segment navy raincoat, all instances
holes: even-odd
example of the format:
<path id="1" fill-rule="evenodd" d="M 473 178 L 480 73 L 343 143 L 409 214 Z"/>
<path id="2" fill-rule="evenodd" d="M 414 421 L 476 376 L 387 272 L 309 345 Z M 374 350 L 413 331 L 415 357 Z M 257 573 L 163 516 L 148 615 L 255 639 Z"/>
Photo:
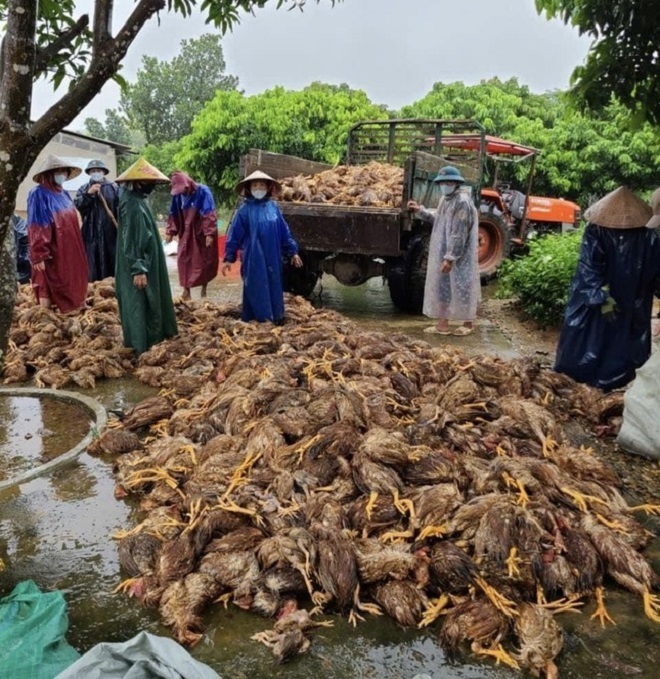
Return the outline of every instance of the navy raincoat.
<path id="1" fill-rule="evenodd" d="M 660 293 L 660 232 L 645 227 L 630 229 L 615 229 L 589 224 L 586 228 L 582 241 L 577 270 L 574 277 L 557 348 L 555 370 L 566 374 L 576 380 L 607 391 L 623 386 L 634 378 L 636 369 L 645 363 L 651 352 L 651 318 L 654 293 Z M 604 314 L 601 309 L 609 295 L 613 298 L 617 308 L 613 314 Z"/>
<path id="2" fill-rule="evenodd" d="M 89 270 L 89 282 L 95 281 L 114 276 L 117 235 L 117 228 L 110 218 L 98 194 L 89 194 L 88 190 L 94 182 L 90 181 L 78 189 L 74 202 L 83 219 L 82 236 L 85 247 Z M 101 185 L 100 191 L 110 211 L 117 220 L 118 213 L 119 189 L 117 184 L 105 180 Z"/>
<path id="3" fill-rule="evenodd" d="M 31 265 L 29 257 L 29 242 L 26 222 L 18 215 L 14 214 L 11 219 L 14 231 L 15 243 L 16 250 L 17 278 L 18 282 L 22 284 L 29 282 L 31 275 Z"/>
<path id="4" fill-rule="evenodd" d="M 249 196 L 238 210 L 230 226 L 225 247 L 225 262 L 232 263 L 236 261 L 238 250 L 242 250 L 241 275 L 244 283 L 243 292 L 242 321 L 253 320 L 279 322 L 284 318 L 283 281 L 283 254 L 290 258 L 298 253 L 298 246 L 276 203 L 268 197 L 258 200 Z"/>

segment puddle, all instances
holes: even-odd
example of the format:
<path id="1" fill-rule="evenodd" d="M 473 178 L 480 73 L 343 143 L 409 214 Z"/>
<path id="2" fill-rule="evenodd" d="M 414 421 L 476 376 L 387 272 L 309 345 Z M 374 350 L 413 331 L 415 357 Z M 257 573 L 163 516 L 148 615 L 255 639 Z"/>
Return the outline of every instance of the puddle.
<path id="1" fill-rule="evenodd" d="M 81 441 L 88 434 L 91 423 L 89 413 L 79 406 L 55 398 L 27 396 L 8 396 L 0 394 L 0 480 L 6 479 L 50 461 L 67 452 Z"/>

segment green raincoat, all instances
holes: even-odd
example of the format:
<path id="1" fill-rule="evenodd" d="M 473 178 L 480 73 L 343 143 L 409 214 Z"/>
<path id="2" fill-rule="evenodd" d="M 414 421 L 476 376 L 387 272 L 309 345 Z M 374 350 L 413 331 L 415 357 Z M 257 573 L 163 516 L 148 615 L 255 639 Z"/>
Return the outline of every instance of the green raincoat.
<path id="1" fill-rule="evenodd" d="M 138 356 L 153 345 L 177 334 L 177 326 L 164 253 L 154 218 L 143 194 L 131 189 L 129 184 L 121 192 L 119 202 L 119 226 L 116 259 L 115 278 L 116 290 L 125 345 L 133 348 Z M 134 285 L 133 277 L 139 274 L 147 274 L 147 287 L 141 290 Z"/>

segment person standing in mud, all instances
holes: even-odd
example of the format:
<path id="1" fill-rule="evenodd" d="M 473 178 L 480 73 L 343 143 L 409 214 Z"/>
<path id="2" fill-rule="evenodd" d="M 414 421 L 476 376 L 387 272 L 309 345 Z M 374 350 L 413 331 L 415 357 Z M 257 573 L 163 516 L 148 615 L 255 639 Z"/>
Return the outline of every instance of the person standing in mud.
<path id="1" fill-rule="evenodd" d="M 554 370 L 568 375 L 577 381 L 608 391 L 624 386 L 635 377 L 635 371 L 647 361 L 651 353 L 651 319 L 654 294 L 660 293 L 660 232 L 652 226 L 660 222 L 653 219 L 651 208 L 626 187 L 621 186 L 605 196 L 589 208 L 584 215 L 588 222 L 583 235 L 577 269 L 573 279 L 558 343 Z"/>
<path id="2" fill-rule="evenodd" d="M 183 288 L 183 300 L 191 300 L 191 289 L 201 286 L 201 298 L 207 297 L 207 284 L 217 276 L 219 259 L 218 254 L 217 217 L 213 195 L 207 186 L 197 183 L 183 171 L 174 171 L 171 176 L 171 205 L 166 234 L 166 242 L 170 243 L 176 236 L 178 240 L 177 263 L 180 284 Z"/>
<path id="3" fill-rule="evenodd" d="M 177 334 L 177 326 L 164 252 L 154 217 L 146 199 L 158 183 L 169 183 L 169 178 L 141 157 L 115 180 L 121 185 L 119 201 L 119 230 L 116 256 L 115 285 L 125 346 L 132 347 L 138 356 L 153 345 Z"/>
<path id="4" fill-rule="evenodd" d="M 435 325 L 426 328 L 424 332 L 445 335 L 465 336 L 473 332 L 473 325 L 481 295 L 478 261 L 478 213 L 469 195 L 459 189 L 465 182 L 458 169 L 447 165 L 440 170 L 434 181 L 439 184 L 442 196 L 436 212 L 429 210 L 414 201 L 408 201 L 408 209 L 416 214 L 422 220 L 433 223 L 430 241 L 423 307 L 424 315 L 438 320 Z M 462 324 L 452 329 L 449 321 L 462 321 Z"/>
<path id="5" fill-rule="evenodd" d="M 241 275 L 243 279 L 242 321 L 269 321 L 280 325 L 284 319 L 283 274 L 282 256 L 287 256 L 294 267 L 301 268 L 303 263 L 298 253 L 298 245 L 292 236 L 289 228 L 272 196 L 280 191 L 281 185 L 267 174 L 257 170 L 236 185 L 236 192 L 246 200 L 238 209 L 230 226 L 227 238 L 222 273 L 224 277 L 236 260 L 238 251 L 242 250 Z"/>
<path id="6" fill-rule="evenodd" d="M 79 216 L 69 195 L 63 188 L 64 182 L 79 175 L 82 170 L 55 156 L 49 155 L 33 178 L 37 185 L 28 193 L 27 228 L 29 244 L 29 257 L 32 267 L 32 287 L 38 304 L 48 308 L 55 307 L 62 313 L 67 313 L 78 309 L 84 305 L 88 287 L 88 266 L 80 230 Z"/>
<path id="7" fill-rule="evenodd" d="M 79 188 L 74 202 L 83 219 L 82 236 L 85 247 L 89 271 L 89 281 L 91 282 L 114 276 L 117 233 L 117 221 L 119 188 L 117 184 L 106 179 L 109 171 L 103 160 L 91 160 L 84 171 L 90 176 L 89 182 Z"/>

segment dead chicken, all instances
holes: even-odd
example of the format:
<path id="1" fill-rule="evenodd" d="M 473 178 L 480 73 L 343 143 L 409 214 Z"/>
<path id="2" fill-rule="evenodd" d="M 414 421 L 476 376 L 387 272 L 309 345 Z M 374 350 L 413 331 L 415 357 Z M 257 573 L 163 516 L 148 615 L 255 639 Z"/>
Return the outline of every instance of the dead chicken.
<path id="1" fill-rule="evenodd" d="M 370 590 L 371 595 L 376 603 L 392 618 L 405 627 L 416 626 L 422 619 L 423 614 L 428 605 L 428 600 L 422 589 L 409 580 L 390 580 L 376 585 Z"/>
<path id="2" fill-rule="evenodd" d="M 288 661 L 297 655 L 308 650 L 310 642 L 306 635 L 320 627 L 332 627 L 332 621 L 315 621 L 306 610 L 295 608 L 295 601 L 292 606 L 284 610 L 272 629 L 253 635 L 252 639 L 260 642 L 271 648 L 276 661 L 280 663 Z"/>
<path id="3" fill-rule="evenodd" d="M 586 532 L 603 561 L 607 573 L 622 586 L 642 597 L 645 615 L 655 622 L 660 622 L 660 598 L 651 592 L 658 587 L 660 580 L 644 557 L 628 545 L 617 533 L 603 525 L 592 514 L 588 513 L 581 516 L 581 527 Z"/>
<path id="4" fill-rule="evenodd" d="M 189 574 L 182 579 L 171 583 L 165 590 L 162 595 L 159 608 L 164 624 L 171 627 L 177 640 L 183 645 L 192 646 L 199 642 L 203 636 L 203 612 L 222 590 L 222 586 L 211 574 L 195 572 Z"/>
<path id="5" fill-rule="evenodd" d="M 504 649 L 501 643 L 506 637 L 510 630 L 510 620 L 488 600 L 479 598 L 474 600 L 467 600 L 459 603 L 448 610 L 439 637 L 441 645 L 450 658 L 456 657 L 460 644 L 465 641 L 471 642 L 471 649 L 476 655 L 494 657 L 498 661 L 517 668 L 518 664 Z"/>
<path id="6" fill-rule="evenodd" d="M 130 452 L 142 450 L 142 445 L 138 437 L 134 432 L 121 428 L 110 428 L 106 430 L 88 446 L 87 452 L 92 455 L 98 455 L 102 454 L 113 455 L 123 455 Z"/>
<path id="7" fill-rule="evenodd" d="M 172 407 L 167 399 L 161 396 L 154 396 L 143 400 L 128 411 L 121 419 L 124 427 L 130 430 L 136 430 L 160 421 L 169 419 L 173 413 Z"/>
<path id="8" fill-rule="evenodd" d="M 512 418 L 528 432 L 528 437 L 537 439 L 542 446 L 542 456 L 547 457 L 557 444 L 562 442 L 561 430 L 553 416 L 543 407 L 529 400 L 512 397 L 503 397 L 498 402 L 503 413 Z"/>
<path id="9" fill-rule="evenodd" d="M 558 679 L 558 669 L 554 661 L 563 646 L 563 632 L 555 620 L 553 612 L 542 606 L 530 603 L 523 603 L 518 608 L 518 614 L 515 619 L 515 632 L 518 639 L 519 649 L 514 658 L 535 677 L 539 677 L 543 672 L 548 679 Z"/>

